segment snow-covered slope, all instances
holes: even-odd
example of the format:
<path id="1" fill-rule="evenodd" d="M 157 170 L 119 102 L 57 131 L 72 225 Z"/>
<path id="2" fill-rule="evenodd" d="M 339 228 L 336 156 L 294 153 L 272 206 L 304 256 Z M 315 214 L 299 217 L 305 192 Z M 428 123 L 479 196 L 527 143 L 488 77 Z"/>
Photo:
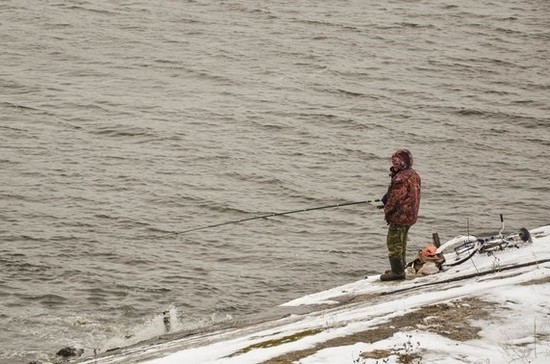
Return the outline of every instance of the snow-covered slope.
<path id="1" fill-rule="evenodd" d="M 381 283 L 376 276 L 287 302 L 284 307 L 308 306 L 308 313 L 291 315 L 281 319 L 243 327 L 223 330 L 162 343 L 149 344 L 127 349 L 89 361 L 89 363 L 146 362 L 159 364 L 188 363 L 261 363 L 276 359 L 280 362 L 309 364 L 330 363 L 397 363 L 401 362 L 442 363 L 484 362 L 499 363 L 513 362 L 550 363 L 550 225 L 532 230 L 533 242 L 518 249 L 506 249 L 491 256 L 476 254 L 472 259 L 438 274 L 400 282 Z"/>

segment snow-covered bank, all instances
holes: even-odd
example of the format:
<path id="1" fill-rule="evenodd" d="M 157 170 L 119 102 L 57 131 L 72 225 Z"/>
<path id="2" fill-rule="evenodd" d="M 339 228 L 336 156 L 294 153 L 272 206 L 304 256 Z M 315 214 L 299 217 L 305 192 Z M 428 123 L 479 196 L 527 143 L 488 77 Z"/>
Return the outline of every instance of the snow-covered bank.
<path id="1" fill-rule="evenodd" d="M 310 313 L 293 315 L 274 321 L 198 335 L 164 343 L 132 348 L 86 362 L 93 363 L 116 363 L 145 362 L 159 364 L 186 363 L 327 363 L 477 363 L 550 363 L 550 226 L 532 230 L 533 242 L 519 249 L 507 249 L 490 256 L 478 254 L 468 261 L 439 274 L 395 283 L 383 283 L 373 277 L 285 303 L 286 307 L 305 305 L 311 307 Z"/>

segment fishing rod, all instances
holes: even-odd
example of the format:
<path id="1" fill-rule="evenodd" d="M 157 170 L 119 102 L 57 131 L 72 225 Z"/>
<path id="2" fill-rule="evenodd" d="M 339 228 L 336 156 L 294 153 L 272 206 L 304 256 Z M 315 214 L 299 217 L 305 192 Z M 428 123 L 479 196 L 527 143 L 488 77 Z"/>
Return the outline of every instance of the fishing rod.
<path id="1" fill-rule="evenodd" d="M 204 226 L 197 227 L 185 230 L 178 232 L 174 232 L 174 234 L 183 234 L 188 233 L 194 231 L 217 227 L 225 225 L 234 224 L 260 219 L 264 219 L 272 217 L 292 214 L 297 213 L 331 208 L 335 208 L 353 205 L 362 204 L 373 204 L 381 201 L 379 199 L 372 200 L 368 200 L 342 203 L 324 206 L 308 208 L 300 209 L 289 211 L 277 213 L 272 213 L 259 216 L 251 217 L 238 220 L 228 221 L 220 223 Z"/>

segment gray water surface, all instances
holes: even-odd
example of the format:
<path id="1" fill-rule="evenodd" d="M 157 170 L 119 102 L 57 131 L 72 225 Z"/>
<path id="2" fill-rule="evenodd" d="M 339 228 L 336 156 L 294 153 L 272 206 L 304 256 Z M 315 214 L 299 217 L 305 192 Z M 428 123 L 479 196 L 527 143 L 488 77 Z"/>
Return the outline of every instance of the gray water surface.
<path id="1" fill-rule="evenodd" d="M 410 232 L 409 254 L 424 246 L 436 231 L 443 240 L 468 231 L 478 234 L 498 232 L 503 213 L 507 232 L 549 224 L 550 70 L 550 4 L 547 0 L 447 1 L 251 1 L 141 1 L 54 1 L 6 0 L 0 3 L 0 205 L 0 363 L 16 363 L 42 359 L 69 345 L 85 349 L 87 354 L 133 343 L 163 333 L 161 313 L 169 310 L 176 330 L 203 327 L 263 312 L 293 298 L 363 278 L 387 268 L 385 241 L 386 225 L 379 209 L 365 204 L 293 214 L 177 234 L 187 229 L 260 215 L 381 197 L 388 184 L 389 155 L 398 147 L 408 147 L 415 155 L 415 166 L 423 178 L 421 216 Z"/>

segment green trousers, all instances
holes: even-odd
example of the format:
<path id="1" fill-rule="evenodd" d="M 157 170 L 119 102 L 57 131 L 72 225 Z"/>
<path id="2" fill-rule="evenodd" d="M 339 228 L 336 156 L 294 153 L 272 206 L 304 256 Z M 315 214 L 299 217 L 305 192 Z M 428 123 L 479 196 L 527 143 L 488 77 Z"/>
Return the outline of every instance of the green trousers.
<path id="1" fill-rule="evenodd" d="M 407 236 L 409 227 L 402 226 L 398 226 L 390 225 L 388 229 L 387 240 L 387 245 L 389 258 L 397 258 L 402 259 L 404 262 L 406 258 L 406 252 Z"/>

